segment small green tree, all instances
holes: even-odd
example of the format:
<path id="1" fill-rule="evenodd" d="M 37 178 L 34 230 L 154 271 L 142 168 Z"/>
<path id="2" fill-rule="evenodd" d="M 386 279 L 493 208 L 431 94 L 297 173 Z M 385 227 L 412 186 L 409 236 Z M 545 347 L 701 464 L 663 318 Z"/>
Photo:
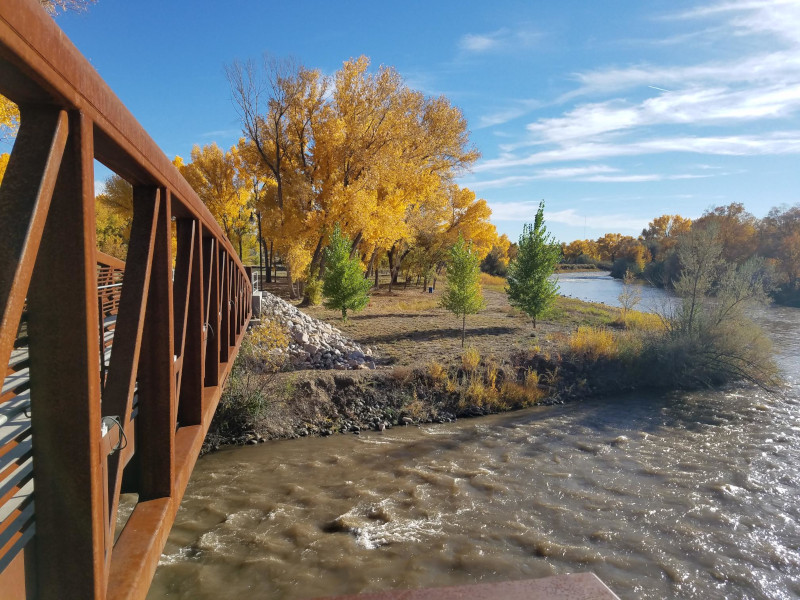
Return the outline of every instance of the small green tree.
<path id="1" fill-rule="evenodd" d="M 464 347 L 466 314 L 476 314 L 484 305 L 481 286 L 479 282 L 480 274 L 479 268 L 480 260 L 460 235 L 458 240 L 451 250 L 447 267 L 447 287 L 440 300 L 440 306 L 462 317 L 462 347 Z"/>
<path id="2" fill-rule="evenodd" d="M 337 224 L 330 238 L 329 247 L 325 251 L 325 270 L 322 293 L 325 298 L 324 307 L 331 309 L 340 309 L 342 313 L 342 320 L 346 322 L 348 310 L 355 312 L 367 305 L 369 299 L 368 292 L 371 286 L 370 282 L 365 278 L 359 259 L 350 257 L 351 241 L 347 236 L 343 234 Z"/>
<path id="3" fill-rule="evenodd" d="M 544 226 L 544 202 L 541 201 L 533 225 L 525 224 L 519 240 L 517 257 L 508 265 L 508 285 L 506 289 L 510 304 L 520 309 L 530 317 L 535 329 L 537 317 L 546 310 L 559 290 L 558 284 L 548 278 L 553 274 L 561 255 L 560 247 Z"/>

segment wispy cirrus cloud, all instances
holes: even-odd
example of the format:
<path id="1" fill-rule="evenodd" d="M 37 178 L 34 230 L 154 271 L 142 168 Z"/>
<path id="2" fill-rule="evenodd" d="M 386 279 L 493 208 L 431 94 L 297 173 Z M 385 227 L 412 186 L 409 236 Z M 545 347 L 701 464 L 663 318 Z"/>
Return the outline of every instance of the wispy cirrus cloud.
<path id="1" fill-rule="evenodd" d="M 598 103 L 583 104 L 559 117 L 542 119 L 527 126 L 527 130 L 533 134 L 526 144 L 538 144 L 548 142 L 560 143 L 577 139 L 590 139 L 606 133 L 656 125 L 683 124 L 693 125 L 720 124 L 768 119 L 779 119 L 800 111 L 800 80 L 796 83 L 734 90 L 723 88 L 695 88 L 679 91 L 665 92 L 636 104 L 619 99 Z"/>
<path id="2" fill-rule="evenodd" d="M 233 128 L 229 129 L 215 130 L 201 133 L 200 136 L 201 138 L 206 139 L 227 138 L 235 136 L 240 136 L 242 133 L 241 128 Z"/>
<path id="3" fill-rule="evenodd" d="M 507 187 L 512 187 L 525 184 L 535 180 L 554 179 L 571 179 L 610 173 L 618 173 L 618 169 L 605 165 L 589 165 L 589 166 L 557 168 L 540 170 L 528 175 L 523 175 L 511 176 L 490 180 L 471 182 L 471 186 L 481 189 Z"/>
<path id="4" fill-rule="evenodd" d="M 628 183 L 707 178 L 728 174 L 723 172 L 683 173 L 672 174 L 658 173 L 646 173 L 640 174 L 622 173 L 619 169 L 606 165 L 589 165 L 585 166 L 545 169 L 541 169 L 527 175 L 516 175 L 487 180 L 482 180 L 470 182 L 470 186 L 478 190 L 483 190 L 495 188 L 507 188 L 519 186 L 535 181 L 548 180 L 557 180 L 581 182 L 612 183 Z"/>
<path id="5" fill-rule="evenodd" d="M 519 141 L 500 145 L 501 155 L 477 165 L 476 172 L 569 161 L 600 160 L 618 157 L 682 152 L 726 156 L 774 155 L 800 153 L 800 133 L 797 129 L 797 117 L 800 113 L 800 2 L 771 2 L 720 2 L 671 16 L 672 19 L 717 19 L 716 27 L 729 35 L 772 36 L 780 41 L 767 53 L 756 43 L 752 54 L 729 60 L 674 66 L 643 65 L 598 69 L 577 74 L 578 87 L 560 98 L 560 102 L 573 102 L 585 94 L 612 96 L 600 101 L 574 104 L 560 115 L 541 118 L 526 125 L 526 135 Z M 596 174 L 591 181 L 603 182 L 656 181 L 666 176 L 653 174 Z M 718 128 L 719 134 L 709 134 L 708 127 Z M 522 150 L 531 146 L 539 150 L 526 153 Z M 633 91 L 635 100 L 624 94 Z M 752 130 L 743 134 L 745 124 Z"/>
<path id="6" fill-rule="evenodd" d="M 800 44 L 800 4 L 795 0 L 736 0 L 715 3 L 690 9 L 667 17 L 673 19 L 698 19 L 723 15 L 732 16 L 727 22 L 728 27 L 740 35 L 747 34 L 759 34 L 778 35 L 794 45 Z"/>
<path id="7" fill-rule="evenodd" d="M 484 52 L 497 47 L 500 43 L 501 31 L 488 34 L 465 34 L 459 41 L 459 49 L 470 52 Z"/>
<path id="8" fill-rule="evenodd" d="M 508 106 L 504 108 L 480 117 L 478 128 L 490 127 L 506 123 L 522 116 L 542 106 L 543 102 L 533 99 L 526 99 L 513 102 Z"/>
<path id="9" fill-rule="evenodd" d="M 511 28 L 504 27 L 488 33 L 466 33 L 458 41 L 458 47 L 460 51 L 475 54 L 484 53 L 492 51 L 526 48 L 536 44 L 542 39 L 543 34 L 537 30 L 523 27 Z"/>
<path id="10" fill-rule="evenodd" d="M 547 222 L 576 227 L 587 227 L 612 231 L 639 231 L 647 226 L 648 219 L 624 214 L 591 215 L 572 208 L 547 213 Z M 493 221 L 506 221 L 523 222 L 530 221 L 535 217 L 538 206 L 538 201 L 524 201 L 520 202 L 490 203 Z"/>
<path id="11" fill-rule="evenodd" d="M 676 152 L 731 156 L 775 155 L 800 153 L 800 131 L 786 131 L 760 135 L 696 136 L 680 136 L 616 142 L 610 141 L 585 141 L 577 143 L 565 144 L 554 149 L 540 151 L 523 156 L 507 153 L 497 158 L 484 161 L 473 168 L 474 172 L 493 171 L 515 167 L 581 160 L 595 160 L 613 157 L 630 156 Z"/>
<path id="12" fill-rule="evenodd" d="M 775 85 L 796 82 L 800 71 L 800 53 L 795 48 L 770 52 L 763 52 L 729 61 L 709 61 L 692 65 L 658 65 L 643 63 L 621 68 L 606 68 L 576 73 L 571 76 L 579 83 L 579 87 L 561 96 L 558 101 L 565 102 L 584 95 L 617 92 L 641 86 L 655 85 L 672 89 L 682 89 L 700 86 Z"/>

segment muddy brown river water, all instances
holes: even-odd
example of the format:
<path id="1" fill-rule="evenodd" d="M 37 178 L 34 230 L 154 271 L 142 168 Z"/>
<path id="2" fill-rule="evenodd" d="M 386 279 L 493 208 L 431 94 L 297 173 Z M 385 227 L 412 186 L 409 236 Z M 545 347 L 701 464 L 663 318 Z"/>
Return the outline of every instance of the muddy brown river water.
<path id="1" fill-rule="evenodd" d="M 286 441 L 217 452 L 198 461 L 148 598 L 309 598 L 342 593 L 542 577 L 560 573 L 593 571 L 622 598 L 799 598 L 800 590 L 800 309 L 770 308 L 759 317 L 775 341 L 788 386 L 776 394 L 746 387 L 687 394 L 629 395 L 556 407 L 546 407 L 445 425 L 396 428 L 379 433 Z"/>

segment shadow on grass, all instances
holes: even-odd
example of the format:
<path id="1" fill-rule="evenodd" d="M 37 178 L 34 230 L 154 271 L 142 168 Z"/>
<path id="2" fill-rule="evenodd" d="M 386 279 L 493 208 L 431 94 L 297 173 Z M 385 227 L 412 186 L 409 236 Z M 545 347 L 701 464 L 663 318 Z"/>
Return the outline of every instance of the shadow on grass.
<path id="1" fill-rule="evenodd" d="M 355 315 L 348 318 L 351 321 L 356 321 L 389 318 L 440 318 L 441 314 L 428 314 L 416 312 L 414 313 L 395 313 L 373 314 L 369 314 Z"/>
<path id="2" fill-rule="evenodd" d="M 415 331 L 404 333 L 395 333 L 364 337 L 359 337 L 359 343 L 370 345 L 375 344 L 404 340 L 421 341 L 419 342 L 446 339 L 460 339 L 463 331 L 459 328 L 448 328 L 442 329 L 419 331 Z M 477 328 L 466 328 L 466 337 L 491 336 L 496 336 L 518 332 L 518 328 L 512 327 L 481 327 Z"/>

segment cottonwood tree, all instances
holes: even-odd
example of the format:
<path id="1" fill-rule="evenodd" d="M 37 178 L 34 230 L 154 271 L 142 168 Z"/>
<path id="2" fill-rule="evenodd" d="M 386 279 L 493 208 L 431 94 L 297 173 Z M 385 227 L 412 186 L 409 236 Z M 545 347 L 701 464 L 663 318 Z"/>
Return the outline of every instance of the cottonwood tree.
<path id="1" fill-rule="evenodd" d="M 524 225 L 522 234 L 519 239 L 517 258 L 509 263 L 506 293 L 511 305 L 517 307 L 530 317 L 535 329 L 537 319 L 548 307 L 559 290 L 558 285 L 550 279 L 560 258 L 561 252 L 560 247 L 548 232 L 544 224 L 544 202 L 541 201 L 533 225 L 528 224 Z"/>
<path id="2" fill-rule="evenodd" d="M 95 205 L 96 215 L 95 219 L 98 250 L 122 260 L 126 258 L 133 215 L 133 189 L 131 184 L 117 174 L 113 174 L 104 181 L 102 192 L 97 195 Z"/>
<path id="3" fill-rule="evenodd" d="M 465 340 L 465 323 L 467 314 L 475 314 L 485 306 L 480 283 L 480 258 L 477 253 L 472 251 L 471 245 L 466 243 L 460 235 L 457 241 L 450 251 L 449 261 L 447 267 L 447 283 L 445 291 L 440 300 L 440 306 L 462 318 L 462 337 L 461 344 L 463 349 Z"/>
<path id="4" fill-rule="evenodd" d="M 326 308 L 341 310 L 342 320 L 346 322 L 348 311 L 358 311 L 365 307 L 369 300 L 368 292 L 371 286 L 370 282 L 365 278 L 359 259 L 350 256 L 352 242 L 349 237 L 343 234 L 337 224 L 330 237 L 330 242 L 325 251 L 325 257 L 326 269 L 323 282 L 322 293 L 325 299 L 323 303 Z"/>
<path id="5" fill-rule="evenodd" d="M 429 233 L 449 248 L 459 231 L 470 227 L 475 234 L 464 236 L 491 249 L 482 239 L 488 226 L 494 239 L 497 234 L 489 223 L 486 202 L 462 193 L 458 203 L 468 199 L 466 210 L 447 211 L 452 179 L 471 165 L 480 155 L 470 144 L 467 123 L 460 110 L 444 97 L 430 98 L 408 87 L 394 68 L 383 66 L 371 70 L 368 57 L 347 60 L 331 78 L 292 62 L 266 58 L 262 67 L 253 62 L 232 64 L 227 70 L 233 96 L 241 117 L 245 143 L 253 147 L 247 158 L 257 162 L 253 170 L 267 174 L 273 182 L 260 201 L 260 212 L 270 225 L 270 235 L 280 256 L 311 257 L 307 273 L 324 272 L 322 248 L 337 222 L 342 232 L 351 238 L 351 256 L 360 258 L 373 273 L 386 255 L 394 284 L 418 237 L 427 239 Z M 455 227 L 447 221 L 448 213 L 464 223 Z"/>
<path id="6" fill-rule="evenodd" d="M 238 244 L 239 254 L 242 255 L 242 238 L 249 230 L 249 220 L 252 212 L 249 206 L 250 196 L 248 182 L 241 177 L 241 171 L 239 167 L 240 159 L 237 146 L 225 152 L 214 143 L 201 147 L 195 145 L 191 152 L 191 162 L 185 165 L 180 157 L 176 157 L 175 164 L 225 232 L 226 236 L 233 242 Z"/>

